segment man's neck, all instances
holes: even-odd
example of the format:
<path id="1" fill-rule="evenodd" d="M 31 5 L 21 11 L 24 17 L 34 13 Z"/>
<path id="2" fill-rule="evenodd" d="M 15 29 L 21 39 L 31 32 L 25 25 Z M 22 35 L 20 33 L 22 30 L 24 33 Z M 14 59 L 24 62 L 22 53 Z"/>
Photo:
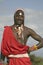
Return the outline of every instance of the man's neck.
<path id="1" fill-rule="evenodd" d="M 19 25 L 14 24 L 16 25 L 13 26 L 17 28 L 20 27 L 24 27 L 24 25 L 23 24 Z"/>

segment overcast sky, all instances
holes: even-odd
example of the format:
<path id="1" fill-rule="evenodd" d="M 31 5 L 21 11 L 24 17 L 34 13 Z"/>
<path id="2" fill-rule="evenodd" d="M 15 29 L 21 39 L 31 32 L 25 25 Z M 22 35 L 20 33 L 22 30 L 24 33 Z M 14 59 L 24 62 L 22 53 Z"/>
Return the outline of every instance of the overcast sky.
<path id="1" fill-rule="evenodd" d="M 13 23 L 13 18 L 14 12 L 18 9 L 23 9 L 25 14 L 25 24 L 26 26 L 32 28 L 35 32 L 36 30 L 36 33 L 43 37 L 43 0 L 0 0 L 0 45 L 1 45 L 2 36 L 3 34 L 4 26 L 8 25 L 12 25 Z M 36 41 L 31 38 L 31 39 L 30 41 L 30 37 L 27 43 L 29 45 L 33 45 L 33 43 L 38 43 Z M 39 50 L 42 52 L 36 51 L 40 54 L 43 54 L 42 50 L 43 52 L 43 49 Z M 0 48 L 1 48 L 2 47 L 0 47 Z"/>

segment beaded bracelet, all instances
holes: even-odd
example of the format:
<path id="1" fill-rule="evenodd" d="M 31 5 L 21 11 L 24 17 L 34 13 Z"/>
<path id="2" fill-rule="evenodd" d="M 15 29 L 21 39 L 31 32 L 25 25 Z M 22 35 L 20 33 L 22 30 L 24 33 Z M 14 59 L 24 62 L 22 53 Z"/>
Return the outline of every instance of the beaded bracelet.
<path id="1" fill-rule="evenodd" d="M 34 45 L 34 49 L 37 50 L 38 48 L 35 43 Z"/>

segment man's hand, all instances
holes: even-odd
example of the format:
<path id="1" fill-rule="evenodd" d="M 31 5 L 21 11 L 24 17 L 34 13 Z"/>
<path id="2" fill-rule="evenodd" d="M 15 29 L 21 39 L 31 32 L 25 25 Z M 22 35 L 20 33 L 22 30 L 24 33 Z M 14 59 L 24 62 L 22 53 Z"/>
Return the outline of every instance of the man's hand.
<path id="1" fill-rule="evenodd" d="M 33 47 L 29 47 L 28 52 L 29 53 L 38 49 L 36 45 L 31 46 Z"/>

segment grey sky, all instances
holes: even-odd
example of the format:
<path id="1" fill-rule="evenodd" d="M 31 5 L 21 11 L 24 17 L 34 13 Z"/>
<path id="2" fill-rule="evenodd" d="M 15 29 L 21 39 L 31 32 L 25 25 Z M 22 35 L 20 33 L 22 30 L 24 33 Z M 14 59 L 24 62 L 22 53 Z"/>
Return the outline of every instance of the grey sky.
<path id="1" fill-rule="evenodd" d="M 4 28 L 4 26 L 8 25 L 12 25 L 13 23 L 13 18 L 14 12 L 17 10 L 15 9 L 22 8 L 23 8 L 25 13 L 25 24 L 26 26 L 31 28 L 37 32 L 37 34 L 38 34 L 43 37 L 43 0 L 0 0 L 0 44 L 1 42 Z M 30 37 L 28 41 L 27 44 L 28 45 L 33 45 L 34 43 L 38 43 L 37 42 Z M 42 50 L 43 50 L 42 48 L 40 51 L 41 51 L 40 54 L 43 54 Z M 38 51 L 37 51 L 38 53 L 40 52 Z M 31 38 L 31 41 L 30 39 Z"/>

